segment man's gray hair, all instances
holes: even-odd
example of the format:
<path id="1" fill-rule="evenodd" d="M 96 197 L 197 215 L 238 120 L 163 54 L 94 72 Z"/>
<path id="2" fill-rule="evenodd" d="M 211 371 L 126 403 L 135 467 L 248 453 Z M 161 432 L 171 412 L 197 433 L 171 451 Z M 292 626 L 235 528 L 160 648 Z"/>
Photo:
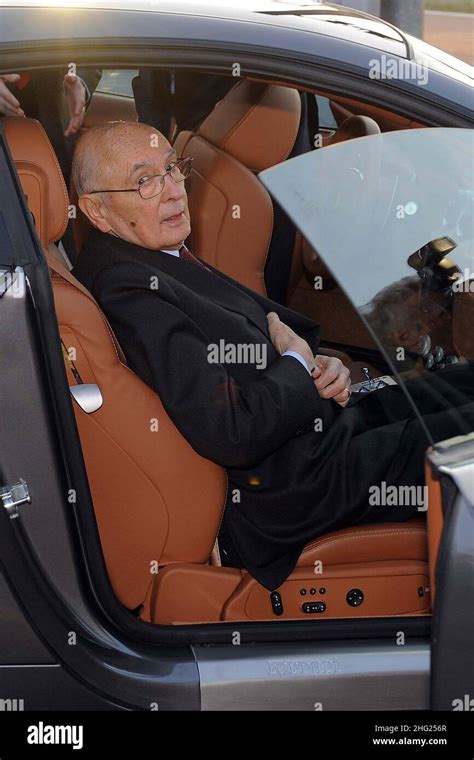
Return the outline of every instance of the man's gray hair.
<path id="1" fill-rule="evenodd" d="M 128 139 L 134 139 L 138 130 L 146 130 L 150 133 L 159 133 L 151 127 L 142 123 L 121 121 L 113 121 L 88 129 L 80 139 L 77 144 L 74 154 L 72 166 L 72 175 L 78 197 L 93 191 L 100 190 L 104 182 L 108 182 L 113 171 L 117 154 L 125 145 Z"/>
<path id="2" fill-rule="evenodd" d="M 98 146 L 102 147 L 106 145 L 108 137 L 114 128 L 115 123 L 111 122 L 88 130 L 80 139 L 77 144 L 74 154 L 72 166 L 72 174 L 74 183 L 78 197 L 101 188 L 98 184 L 103 166 L 104 160 L 103 156 L 99 155 Z"/>
<path id="3" fill-rule="evenodd" d="M 407 276 L 396 282 L 387 286 L 374 296 L 371 302 L 362 308 L 361 311 L 374 331 L 383 342 L 390 343 L 389 337 L 394 330 L 407 327 L 411 317 L 406 308 L 407 299 L 411 294 L 420 292 L 421 280 L 416 276 Z"/>

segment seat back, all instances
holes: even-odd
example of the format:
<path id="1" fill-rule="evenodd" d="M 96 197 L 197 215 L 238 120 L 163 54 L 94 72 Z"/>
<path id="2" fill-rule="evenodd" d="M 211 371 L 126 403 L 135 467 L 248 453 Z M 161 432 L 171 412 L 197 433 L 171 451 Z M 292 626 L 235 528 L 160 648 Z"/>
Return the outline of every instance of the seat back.
<path id="1" fill-rule="evenodd" d="M 273 206 L 269 195 L 256 176 L 257 173 L 286 159 L 294 145 L 300 124 L 301 100 L 297 90 L 280 86 L 242 80 L 221 100 L 195 133 L 184 132 L 179 134 L 174 144 L 180 155 L 193 157 L 193 171 L 187 183 L 192 229 L 188 244 L 195 254 L 228 275 L 261 294 L 266 295 L 264 270 L 273 230 Z"/>
<path id="2" fill-rule="evenodd" d="M 47 248 L 50 242 L 59 240 L 64 233 L 67 225 L 68 207 L 68 196 L 59 163 L 49 140 L 41 124 L 36 120 L 19 117 L 6 117 L 1 119 L 4 131 L 26 198 L 28 206 L 32 214 L 39 239 L 43 247 Z M 34 144 L 30 141 L 34 138 Z"/>
<path id="3" fill-rule="evenodd" d="M 381 130 L 376 121 L 370 117 L 359 115 L 351 115 L 343 121 L 328 144 L 333 145 L 348 140 L 366 136 L 380 134 Z"/>
<path id="4" fill-rule="evenodd" d="M 142 604 L 159 568 L 173 562 L 206 563 L 211 553 L 219 527 L 225 500 L 226 475 L 223 469 L 197 454 L 179 432 L 167 414 L 157 394 L 129 369 L 107 321 L 91 294 L 73 277 L 52 251 L 45 251 L 52 278 L 55 305 L 60 334 L 71 361 L 66 362 L 67 379 L 71 387 L 80 384 L 97 384 L 103 399 L 102 406 L 89 414 L 74 400 L 73 404 L 99 531 L 109 576 L 116 595 L 125 606 L 134 608 Z M 48 246 L 62 234 L 67 220 L 67 197 L 62 176 L 48 140 L 40 124 L 32 119 L 4 118 L 5 133 L 44 246 Z"/>

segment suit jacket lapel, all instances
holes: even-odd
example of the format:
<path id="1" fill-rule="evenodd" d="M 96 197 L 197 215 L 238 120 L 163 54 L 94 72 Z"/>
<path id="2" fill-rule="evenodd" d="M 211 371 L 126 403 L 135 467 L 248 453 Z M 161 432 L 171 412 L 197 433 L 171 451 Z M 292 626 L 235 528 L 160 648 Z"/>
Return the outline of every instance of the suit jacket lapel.
<path id="1" fill-rule="evenodd" d="M 240 315 L 244 314 L 264 335 L 268 341 L 269 336 L 266 316 L 260 305 L 251 297 L 231 282 L 223 278 L 216 269 L 206 264 L 211 269 L 212 274 L 195 264 L 182 260 L 163 251 L 153 251 L 151 261 L 156 267 L 228 310 L 236 312 Z"/>
<path id="2" fill-rule="evenodd" d="M 100 270 L 100 262 L 111 263 L 119 259 L 136 259 L 162 271 L 230 311 L 245 315 L 269 341 L 269 334 L 266 313 L 271 310 L 276 311 L 282 320 L 307 339 L 312 349 L 316 352 L 319 342 L 319 328 L 313 321 L 282 306 L 247 288 L 218 270 L 210 264 L 206 264 L 212 274 L 205 269 L 160 250 L 149 250 L 118 238 L 112 238 L 97 231 L 93 231 L 73 272 L 81 271 L 80 277 L 89 289 L 93 288 L 94 274 Z"/>

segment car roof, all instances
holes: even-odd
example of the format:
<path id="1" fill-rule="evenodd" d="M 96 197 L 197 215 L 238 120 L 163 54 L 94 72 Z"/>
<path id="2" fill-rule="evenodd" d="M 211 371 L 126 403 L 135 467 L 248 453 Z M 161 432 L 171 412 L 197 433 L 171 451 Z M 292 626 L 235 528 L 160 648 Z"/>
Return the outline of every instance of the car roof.
<path id="1" fill-rule="evenodd" d="M 405 35 L 388 22 L 360 11 L 329 3 L 296 1 L 292 2 L 279 2 L 279 0 L 231 0 L 228 4 L 218 0 L 147 0 L 66 0 L 0 0 L 0 9 L 25 9 L 26 13 L 31 8 L 54 9 L 60 13 L 74 9 L 112 11 L 128 11 L 136 14 L 145 13 L 164 13 L 174 15 L 193 15 L 239 21 L 250 21 L 266 23 L 285 28 L 299 28 L 305 31 L 328 32 L 337 25 L 337 35 L 341 40 L 353 38 L 354 30 L 378 37 L 378 44 L 382 40 L 402 42 Z"/>
<path id="2" fill-rule="evenodd" d="M 29 56 L 30 52 L 46 45 L 64 49 L 64 41 L 92 44 L 97 47 L 114 45 L 113 40 L 121 38 L 145 42 L 174 40 L 189 46 L 191 40 L 200 40 L 202 44 L 233 48 L 236 52 L 244 46 L 271 53 L 285 50 L 294 61 L 316 56 L 331 63 L 339 61 L 342 67 L 366 70 L 371 61 L 371 52 L 419 61 L 448 81 L 442 82 L 435 76 L 429 85 L 443 97 L 464 107 L 468 98 L 465 87 L 472 85 L 472 67 L 434 47 L 403 32 L 384 20 L 363 12 L 332 4 L 299 0 L 280 2 L 276 0 L 230 0 L 229 6 L 220 0 L 63 0 L 0 0 L 0 70 L 7 71 L 11 66 L 11 52 L 16 51 L 15 69 L 25 66 L 22 50 Z"/>
<path id="3" fill-rule="evenodd" d="M 330 3 L 316 1 L 297 0 L 286 2 L 279 0 L 231 0 L 225 4 L 220 0 L 64 0 L 0 0 L 0 7 L 10 7 L 14 8 L 29 7 L 58 8 L 86 8 L 126 10 L 139 12 L 162 11 L 177 13 L 190 12 L 194 9 L 201 14 L 208 15 L 215 15 L 217 7 L 220 14 L 238 19 L 243 17 L 247 13 L 268 13 L 277 15 L 296 14 L 328 14 L 366 18 L 376 18 L 362 11 Z"/>

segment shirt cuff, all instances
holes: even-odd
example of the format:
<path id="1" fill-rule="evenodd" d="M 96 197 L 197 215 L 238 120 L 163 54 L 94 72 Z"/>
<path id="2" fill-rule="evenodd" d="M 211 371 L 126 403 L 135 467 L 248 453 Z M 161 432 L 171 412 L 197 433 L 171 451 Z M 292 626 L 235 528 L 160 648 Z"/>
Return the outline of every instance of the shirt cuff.
<path id="1" fill-rule="evenodd" d="M 311 372 L 305 359 L 298 352 L 292 351 L 287 351 L 282 354 L 282 356 L 291 356 L 298 360 L 305 368 L 310 375 L 312 373 Z"/>

